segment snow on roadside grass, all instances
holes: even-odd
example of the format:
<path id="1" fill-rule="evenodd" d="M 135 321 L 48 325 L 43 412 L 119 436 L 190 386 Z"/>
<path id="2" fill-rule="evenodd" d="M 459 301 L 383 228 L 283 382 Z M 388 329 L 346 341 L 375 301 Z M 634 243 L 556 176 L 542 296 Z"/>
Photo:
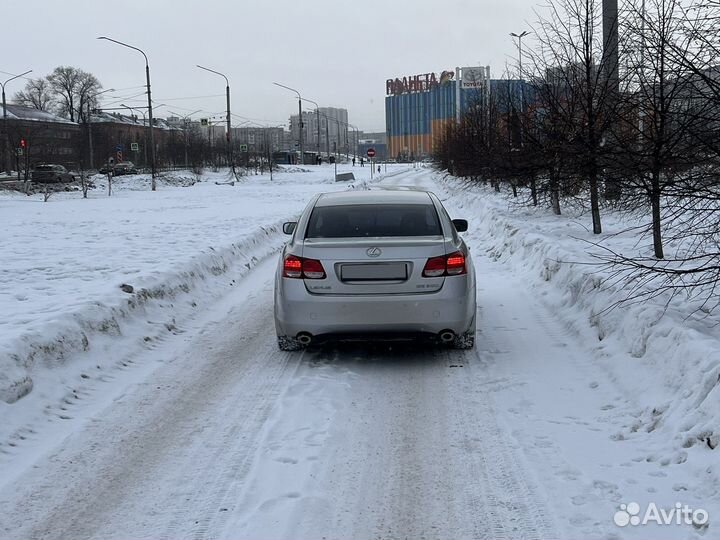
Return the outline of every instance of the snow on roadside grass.
<path id="1" fill-rule="evenodd" d="M 481 185 L 468 186 L 453 178 L 442 183 L 453 207 L 466 211 L 471 223 L 469 237 L 471 245 L 481 246 L 490 257 L 511 262 L 543 300 L 570 330 L 593 345 L 594 358 L 637 405 L 636 417 L 613 436 L 618 439 L 640 439 L 647 442 L 649 458 L 660 462 L 679 463 L 687 459 L 689 452 L 695 452 L 701 462 L 708 459 L 707 452 L 720 443 L 720 313 L 709 314 L 697 311 L 699 303 L 684 302 L 681 295 L 671 299 L 666 295 L 609 309 L 617 303 L 628 299 L 630 283 L 610 279 L 609 271 L 598 266 L 591 242 L 601 242 L 619 252 L 644 249 L 635 232 L 626 232 L 628 219 L 608 212 L 604 216 L 605 233 L 598 238 L 586 227 L 587 217 L 551 215 L 543 209 L 511 207 L 506 198 Z M 718 478 L 720 468 L 707 471 Z"/>
<path id="2" fill-rule="evenodd" d="M 0 195 L 0 211 L 4 218 L 3 264 L 0 273 L 0 353 L 0 409 L 28 394 L 40 379 L 52 385 L 48 372 L 72 363 L 73 356 L 92 349 L 97 336 L 124 335 L 127 322 L 135 317 L 144 318 L 150 302 L 154 309 L 164 305 L 158 332 L 171 331 L 180 298 L 194 302 L 193 293 L 210 294 L 201 284 L 225 273 L 233 266 L 250 264 L 277 249 L 283 241 L 278 226 L 300 212 L 313 192 L 348 188 L 348 184 L 333 182 L 333 166 L 275 173 L 271 182 L 268 175 L 246 177 L 231 187 L 225 172 L 203 174 L 201 182 L 189 187 L 170 187 L 193 184 L 191 173 L 172 173 L 159 182 L 159 192 L 149 192 L 147 176 L 119 177 L 113 182 L 113 197 L 107 197 L 101 178 L 86 200 L 77 192 L 55 194 L 45 204 L 40 196 Z M 132 286 L 132 294 L 120 289 L 123 284 Z M 143 335 L 129 335 L 137 341 Z"/>

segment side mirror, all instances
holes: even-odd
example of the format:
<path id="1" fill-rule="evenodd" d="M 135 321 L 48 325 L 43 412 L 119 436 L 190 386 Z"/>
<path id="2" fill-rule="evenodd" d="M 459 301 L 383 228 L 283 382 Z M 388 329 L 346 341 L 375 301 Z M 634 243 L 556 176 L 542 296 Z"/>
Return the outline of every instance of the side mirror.
<path id="1" fill-rule="evenodd" d="M 467 231 L 468 227 L 468 223 L 467 220 L 463 219 L 453 219 L 452 222 L 455 227 L 457 232 L 463 232 Z"/>
<path id="2" fill-rule="evenodd" d="M 297 225 L 297 222 L 287 222 L 283 223 L 283 233 L 289 235 L 293 234 L 294 231 Z"/>

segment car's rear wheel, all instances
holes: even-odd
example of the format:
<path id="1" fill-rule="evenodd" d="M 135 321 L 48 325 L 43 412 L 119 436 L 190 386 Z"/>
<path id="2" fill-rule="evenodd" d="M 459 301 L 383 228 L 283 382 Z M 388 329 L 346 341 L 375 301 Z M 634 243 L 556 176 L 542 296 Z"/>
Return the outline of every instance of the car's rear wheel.
<path id="1" fill-rule="evenodd" d="M 305 346 L 298 340 L 294 338 L 287 336 L 278 336 L 277 339 L 279 349 L 283 351 L 297 351 L 303 349 Z"/>
<path id="2" fill-rule="evenodd" d="M 474 348 L 476 335 L 476 328 L 475 321 L 474 319 L 469 329 L 465 332 L 455 336 L 451 344 L 452 349 L 466 350 Z"/>

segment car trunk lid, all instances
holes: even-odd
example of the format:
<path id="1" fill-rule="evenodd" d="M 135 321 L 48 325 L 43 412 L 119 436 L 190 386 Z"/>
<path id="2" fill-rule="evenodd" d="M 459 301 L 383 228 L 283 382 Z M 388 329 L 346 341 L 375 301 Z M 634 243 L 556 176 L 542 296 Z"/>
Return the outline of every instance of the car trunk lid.
<path id="1" fill-rule="evenodd" d="M 443 286 L 444 277 L 427 278 L 422 276 L 423 268 L 429 258 L 445 255 L 445 245 L 443 236 L 417 236 L 407 237 L 332 239 L 324 238 L 304 239 L 302 258 L 320 260 L 326 273 L 326 279 L 305 279 L 305 284 L 309 292 L 316 294 L 353 295 L 428 294 L 438 290 Z"/>

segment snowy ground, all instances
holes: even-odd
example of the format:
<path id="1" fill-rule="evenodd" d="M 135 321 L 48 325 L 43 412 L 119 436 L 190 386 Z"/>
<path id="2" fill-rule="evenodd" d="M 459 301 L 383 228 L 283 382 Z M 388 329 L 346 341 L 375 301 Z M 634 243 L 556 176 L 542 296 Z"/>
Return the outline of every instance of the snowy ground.
<path id="1" fill-rule="evenodd" d="M 218 186 L 212 178 L 189 188 L 166 187 L 155 194 L 121 185 L 110 201 L 98 190 L 88 202 L 68 194 L 42 202 L 13 198 L 0 201 L 11 241 L 9 264 L 3 266 L 0 307 L 11 314 L 0 327 L 2 372 L 28 394 L 0 405 L 0 538 L 413 538 L 685 540 L 717 538 L 720 500 L 716 451 L 720 346 L 712 318 L 689 317 L 687 306 L 673 304 L 662 319 L 659 303 L 603 312 L 624 291 L 599 287 L 599 277 L 584 265 L 587 233 L 577 219 L 531 216 L 481 188 L 464 189 L 427 169 L 391 168 L 377 183 L 358 182 L 356 187 L 433 189 L 455 216 L 470 219 L 469 240 L 478 274 L 478 347 L 471 352 L 378 346 L 328 346 L 293 355 L 276 351 L 272 321 L 272 275 L 281 238 L 276 225 L 296 215 L 313 192 L 348 187 L 334 184 L 325 173 L 287 173 L 270 179 L 253 177 L 240 186 Z M 669 511 L 678 503 L 709 512 L 709 525 L 618 526 L 612 521 L 621 506 L 635 502 L 643 513 L 650 503 Z M 123 282 L 136 288 L 131 294 L 118 290 Z"/>

